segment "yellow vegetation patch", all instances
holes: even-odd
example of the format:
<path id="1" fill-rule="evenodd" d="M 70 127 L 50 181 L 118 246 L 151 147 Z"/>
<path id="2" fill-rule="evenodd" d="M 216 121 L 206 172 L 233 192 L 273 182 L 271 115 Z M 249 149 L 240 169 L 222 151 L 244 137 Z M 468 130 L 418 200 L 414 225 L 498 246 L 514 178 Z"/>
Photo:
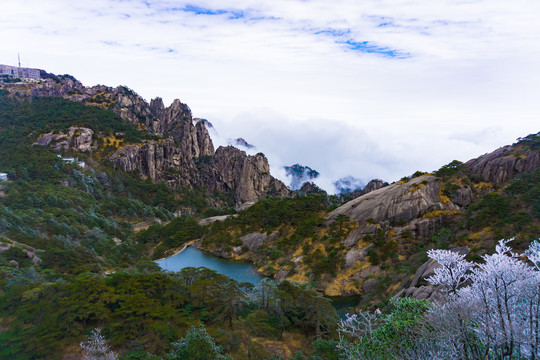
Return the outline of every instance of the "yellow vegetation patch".
<path id="1" fill-rule="evenodd" d="M 388 287 L 387 292 L 389 294 L 395 293 L 398 288 L 400 285 L 399 281 L 398 283 L 391 285 Z"/>
<path id="2" fill-rule="evenodd" d="M 442 188 L 440 186 L 439 191 L 439 199 L 441 203 L 446 204 L 450 202 L 450 198 L 443 194 L 442 192 Z"/>
<path id="3" fill-rule="evenodd" d="M 418 190 L 426 185 L 425 183 L 420 183 L 413 187 L 405 193 L 405 194 L 413 192 L 417 190 Z"/>
<path id="4" fill-rule="evenodd" d="M 435 210 L 437 211 L 433 211 L 425 213 L 422 217 L 423 218 L 434 218 L 445 215 L 450 216 L 460 215 L 461 211 L 447 210 Z"/>
<path id="5" fill-rule="evenodd" d="M 291 259 L 294 260 L 298 258 L 298 257 L 302 255 L 303 252 L 301 247 L 300 247 L 293 253 L 295 254 L 293 254 Z"/>
<path id="6" fill-rule="evenodd" d="M 327 254 L 324 244 L 320 243 L 317 243 L 313 248 L 311 252 L 313 253 L 317 250 L 320 250 L 322 255 L 326 256 Z"/>
<path id="7" fill-rule="evenodd" d="M 110 145 L 114 146 L 115 148 L 119 148 L 123 142 L 124 141 L 123 139 L 119 139 L 114 136 L 109 136 L 111 137 L 105 137 L 104 140 L 104 144 L 105 146 Z"/>
<path id="8" fill-rule="evenodd" d="M 494 185 L 490 182 L 481 182 L 477 184 L 472 185 L 477 189 L 480 190 L 490 190 L 494 188 Z"/>
<path id="9" fill-rule="evenodd" d="M 352 267 L 338 272 L 336 276 L 326 287 L 324 291 L 327 296 L 341 296 L 341 289 L 348 291 L 354 290 L 356 292 L 360 292 L 354 281 L 350 281 L 350 279 L 353 275 L 361 271 L 370 266 L 370 262 L 363 262 L 357 261 Z M 341 284 L 345 282 L 345 286 Z"/>
<path id="10" fill-rule="evenodd" d="M 490 227 L 486 227 L 481 230 L 477 232 L 473 233 L 470 234 L 469 237 L 470 240 L 475 241 L 483 240 L 483 239 L 491 237 L 491 231 Z"/>
<path id="11" fill-rule="evenodd" d="M 285 358 L 289 358 L 295 354 L 300 350 L 305 350 L 307 345 L 305 341 L 305 337 L 302 335 L 297 333 L 283 332 L 282 337 L 283 335 L 283 340 L 272 340 L 265 338 L 256 337 L 252 337 L 252 340 L 262 346 L 267 352 L 277 354 Z"/>
<path id="12" fill-rule="evenodd" d="M 302 283 L 303 284 L 309 282 L 309 278 L 305 275 L 304 267 L 301 267 L 296 273 L 291 276 L 289 276 L 288 275 L 287 280 L 298 283 Z"/>

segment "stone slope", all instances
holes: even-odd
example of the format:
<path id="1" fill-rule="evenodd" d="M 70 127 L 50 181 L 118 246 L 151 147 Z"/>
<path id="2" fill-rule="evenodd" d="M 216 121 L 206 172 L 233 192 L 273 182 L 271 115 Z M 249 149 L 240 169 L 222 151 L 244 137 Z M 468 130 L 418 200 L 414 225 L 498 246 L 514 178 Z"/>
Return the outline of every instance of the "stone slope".
<path id="1" fill-rule="evenodd" d="M 375 223 L 387 222 L 391 225 L 401 221 L 408 222 L 431 211 L 456 211 L 460 208 L 451 202 L 442 202 L 439 195 L 440 189 L 440 179 L 432 175 L 426 175 L 411 180 L 405 183 L 397 183 L 368 193 L 350 201 L 330 213 L 327 217 L 328 220 L 333 220 L 339 215 L 347 215 L 350 219 L 361 223 L 366 222 L 370 219 Z"/>

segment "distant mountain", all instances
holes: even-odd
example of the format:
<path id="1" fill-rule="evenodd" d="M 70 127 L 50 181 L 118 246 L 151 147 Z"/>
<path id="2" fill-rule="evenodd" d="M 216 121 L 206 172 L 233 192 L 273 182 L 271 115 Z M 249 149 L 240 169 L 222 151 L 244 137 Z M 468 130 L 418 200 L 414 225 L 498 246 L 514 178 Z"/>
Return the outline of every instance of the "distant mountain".
<path id="1" fill-rule="evenodd" d="M 316 178 L 320 175 L 317 171 L 310 168 L 310 167 L 297 164 L 290 166 L 284 166 L 285 172 L 286 170 L 286 175 L 291 177 L 290 188 L 293 190 L 299 190 L 304 183 Z"/>
<path id="2" fill-rule="evenodd" d="M 334 184 L 339 194 L 340 193 L 349 193 L 359 189 L 362 189 L 365 185 L 365 183 L 360 179 L 350 176 L 346 176 L 348 177 L 341 178 L 334 182 Z"/>
<path id="3" fill-rule="evenodd" d="M 249 149 L 254 149 L 255 147 L 255 146 L 247 142 L 245 139 L 241 138 L 236 138 L 230 142 L 230 146 L 231 145 L 242 148 Z"/>

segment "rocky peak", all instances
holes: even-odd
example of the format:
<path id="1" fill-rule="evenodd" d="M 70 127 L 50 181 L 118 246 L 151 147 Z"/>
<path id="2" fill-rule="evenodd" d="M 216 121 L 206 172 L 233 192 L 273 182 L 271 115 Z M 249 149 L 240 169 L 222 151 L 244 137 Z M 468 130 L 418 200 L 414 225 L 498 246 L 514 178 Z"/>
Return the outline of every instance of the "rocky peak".
<path id="1" fill-rule="evenodd" d="M 473 179 L 480 180 L 486 182 L 491 182 L 498 185 L 505 183 L 513 178 L 517 175 L 525 172 L 529 172 L 540 166 L 540 154 L 539 150 L 524 151 L 522 142 L 509 146 L 504 146 L 492 152 L 466 162 L 464 165 Z"/>
<path id="2" fill-rule="evenodd" d="M 371 192 L 382 188 L 389 185 L 388 183 L 383 181 L 383 180 L 378 179 L 374 179 L 370 181 L 369 181 L 366 186 L 362 189 L 360 189 L 353 191 L 351 195 L 351 199 L 354 199 Z"/>
<path id="3" fill-rule="evenodd" d="M 150 109 L 153 114 L 158 117 L 161 116 L 162 113 L 165 107 L 163 101 L 161 97 L 157 97 L 153 99 L 152 99 L 150 103 Z"/>
<path id="4" fill-rule="evenodd" d="M 325 191 L 312 182 L 305 182 L 302 186 L 299 191 L 302 194 L 327 194 L 326 191 Z"/>
<path id="5" fill-rule="evenodd" d="M 270 168 L 266 157 L 261 153 L 254 155 L 246 155 L 246 153 L 232 146 L 227 146 L 218 148 L 212 161 L 214 178 L 221 181 L 209 182 L 209 188 L 225 192 L 234 191 L 235 201 L 240 204 L 256 201 L 262 197 L 269 195 L 286 196 L 290 195 L 290 192 L 284 184 L 270 175 Z"/>
<path id="6" fill-rule="evenodd" d="M 308 166 L 304 166 L 299 164 L 295 164 L 290 166 L 285 166 L 283 167 L 286 173 L 286 175 L 291 177 L 291 181 L 290 185 L 291 189 L 295 190 L 299 190 L 304 183 L 308 181 L 316 178 L 320 175 L 317 171 L 312 169 Z"/>

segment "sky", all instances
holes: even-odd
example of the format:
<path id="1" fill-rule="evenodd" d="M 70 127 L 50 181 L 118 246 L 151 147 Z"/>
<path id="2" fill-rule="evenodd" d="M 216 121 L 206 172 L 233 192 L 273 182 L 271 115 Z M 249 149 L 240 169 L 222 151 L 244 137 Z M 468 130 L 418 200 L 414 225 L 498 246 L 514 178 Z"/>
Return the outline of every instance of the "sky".
<path id="1" fill-rule="evenodd" d="M 226 145 L 229 139 L 241 137 L 256 147 L 252 152 L 263 152 L 269 160 L 273 175 L 287 182 L 282 166 L 300 163 L 318 171 L 321 175 L 315 182 L 329 192 L 335 192 L 333 181 L 346 176 L 354 176 L 364 183 L 376 177 L 391 182 L 418 171 L 433 171 L 455 159 L 463 162 L 515 141 L 519 137 L 540 131 L 540 2 L 536 0 L 210 0 L 177 1 L 101 0 L 84 1 L 62 0 L 0 0 L 0 64 L 16 65 L 19 52 L 22 66 L 38 68 L 57 74 L 71 74 L 88 86 L 99 84 L 128 86 L 149 102 L 154 97 L 162 97 L 166 105 L 178 98 L 190 107 L 194 116 L 208 119 L 214 125 L 213 140 L 218 145 Z"/>

